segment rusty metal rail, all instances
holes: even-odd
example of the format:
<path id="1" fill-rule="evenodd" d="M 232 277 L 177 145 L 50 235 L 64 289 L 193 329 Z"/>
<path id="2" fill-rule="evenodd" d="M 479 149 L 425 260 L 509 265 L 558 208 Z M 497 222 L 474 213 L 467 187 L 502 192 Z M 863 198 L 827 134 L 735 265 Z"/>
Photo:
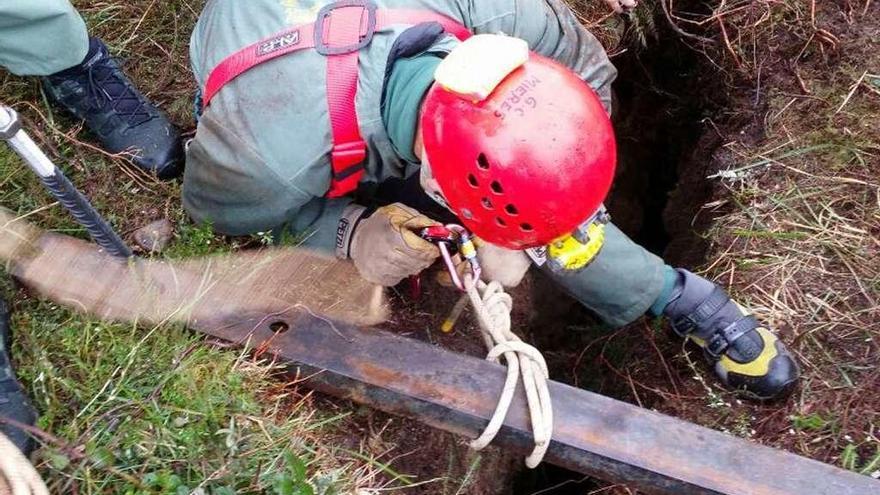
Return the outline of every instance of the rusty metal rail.
<path id="1" fill-rule="evenodd" d="M 672 494 L 775 495 L 880 495 L 880 482 L 826 464 L 750 442 L 554 381 L 551 386 L 557 425 L 546 462 L 651 493 Z M 502 366 L 381 331 L 329 323 L 307 315 L 289 313 L 267 319 L 262 313 L 253 317 L 233 316 L 194 322 L 193 328 L 221 339 L 236 341 L 276 356 L 301 377 L 307 376 L 306 385 L 331 395 L 359 402 L 387 412 L 416 419 L 440 429 L 473 438 L 487 425 L 505 377 Z M 532 448 L 525 399 L 519 394 L 496 442 L 514 451 L 526 453 Z"/>
<path id="2" fill-rule="evenodd" d="M 473 438 L 484 428 L 492 414 L 506 374 L 501 366 L 378 330 L 365 330 L 292 311 L 288 308 L 306 308 L 343 317 L 368 313 L 375 299 L 355 281 L 353 267 L 294 252 L 276 252 L 274 256 L 241 254 L 229 260 L 196 260 L 191 263 L 149 263 L 124 264 L 84 242 L 62 236 L 43 234 L 35 244 L 35 229 L 6 221 L 5 255 L 18 254 L 9 271 L 33 289 L 59 303 L 106 318 L 127 321 L 169 321 L 172 316 L 183 314 L 190 328 L 275 356 L 314 389 L 419 420 L 437 428 Z M 649 493 L 674 494 L 774 495 L 880 495 L 879 481 L 781 451 L 775 450 L 553 381 L 550 386 L 555 412 L 555 430 L 546 461 L 591 476 L 628 485 Z M 522 454 L 530 450 L 532 442 L 524 397 L 519 394 L 496 442 Z M 329 279 L 344 281 L 342 286 L 314 291 Z"/>

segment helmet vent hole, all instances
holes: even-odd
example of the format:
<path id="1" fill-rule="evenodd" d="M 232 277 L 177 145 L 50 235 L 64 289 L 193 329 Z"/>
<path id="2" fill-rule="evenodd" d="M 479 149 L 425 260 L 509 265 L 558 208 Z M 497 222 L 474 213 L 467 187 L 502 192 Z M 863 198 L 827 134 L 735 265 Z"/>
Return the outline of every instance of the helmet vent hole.
<path id="1" fill-rule="evenodd" d="M 493 181 L 490 186 L 493 192 L 494 193 L 500 195 L 504 193 L 504 189 L 499 181 Z"/>
<path id="2" fill-rule="evenodd" d="M 490 210 L 494 209 L 494 205 L 493 204 L 489 198 L 482 198 L 481 202 L 483 207 L 488 210 Z"/>
<path id="3" fill-rule="evenodd" d="M 508 204 L 505 208 L 505 210 L 509 215 L 514 216 L 518 215 L 518 209 L 512 204 Z"/>
<path id="4" fill-rule="evenodd" d="M 534 230 L 533 226 L 531 224 L 527 223 L 521 223 L 520 226 L 521 230 L 525 232 L 530 232 Z"/>
<path id="5" fill-rule="evenodd" d="M 471 174 L 469 174 L 467 179 L 469 184 L 473 187 L 475 188 L 479 187 L 479 182 L 475 175 Z"/>
<path id="6" fill-rule="evenodd" d="M 480 169 L 485 170 L 489 170 L 490 166 L 487 156 L 483 153 L 479 153 L 477 160 L 477 164 Z"/>
<path id="7" fill-rule="evenodd" d="M 505 220 L 500 217 L 496 217 L 496 223 L 501 227 L 507 227 L 507 222 L 506 224 Z"/>

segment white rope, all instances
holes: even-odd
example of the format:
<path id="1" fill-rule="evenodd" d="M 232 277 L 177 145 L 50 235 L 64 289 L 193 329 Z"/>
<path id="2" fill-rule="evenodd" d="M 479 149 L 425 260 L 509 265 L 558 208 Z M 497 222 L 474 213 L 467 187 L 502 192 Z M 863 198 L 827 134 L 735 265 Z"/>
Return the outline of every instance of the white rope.
<path id="1" fill-rule="evenodd" d="M 493 416 L 484 432 L 470 444 L 472 449 L 481 450 L 490 444 L 502 427 L 514 396 L 518 379 L 521 375 L 528 404 L 535 446 L 532 452 L 526 459 L 526 465 L 533 469 L 540 464 L 549 446 L 553 429 L 553 414 L 548 385 L 549 373 L 545 360 L 536 348 L 522 341 L 511 330 L 512 299 L 498 282 L 485 283 L 468 274 L 465 278 L 465 287 L 473 307 L 489 352 L 486 360 L 497 362 L 503 357 L 507 366 L 507 374 L 504 386 Z"/>
<path id="2" fill-rule="evenodd" d="M 28 460 L 9 439 L 0 432 L 0 495 L 49 495 L 49 491 L 40 476 Z"/>

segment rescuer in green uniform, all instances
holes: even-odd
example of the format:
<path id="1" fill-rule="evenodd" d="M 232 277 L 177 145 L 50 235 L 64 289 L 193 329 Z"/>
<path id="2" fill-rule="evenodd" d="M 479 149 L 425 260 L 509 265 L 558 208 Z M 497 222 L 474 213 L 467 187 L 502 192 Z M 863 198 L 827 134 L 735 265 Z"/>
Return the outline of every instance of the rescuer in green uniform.
<path id="1" fill-rule="evenodd" d="M 797 383 L 799 368 L 783 344 L 715 284 L 688 271 L 673 268 L 626 237 L 609 221 L 601 205 L 613 178 L 615 145 L 608 118 L 615 70 L 602 47 L 561 0 L 381 0 L 373 2 L 308 2 L 215 0 L 206 6 L 191 38 L 191 61 L 202 94 L 199 130 L 188 148 L 183 203 L 194 220 L 211 222 L 218 231 L 235 235 L 283 229 L 307 235 L 305 244 L 352 260 L 365 278 L 388 287 L 428 267 L 439 257 L 438 249 L 415 234 L 448 210 L 485 242 L 479 253 L 487 276 L 514 286 L 532 263 L 536 266 L 609 325 L 622 326 L 647 313 L 669 317 L 677 333 L 701 345 L 723 383 L 761 399 L 783 396 Z"/>

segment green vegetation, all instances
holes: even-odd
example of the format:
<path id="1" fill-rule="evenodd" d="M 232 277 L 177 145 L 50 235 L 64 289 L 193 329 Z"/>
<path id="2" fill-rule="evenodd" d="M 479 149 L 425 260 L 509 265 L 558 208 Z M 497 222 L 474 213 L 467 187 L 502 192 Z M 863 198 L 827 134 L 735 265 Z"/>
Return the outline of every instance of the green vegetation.
<path id="1" fill-rule="evenodd" d="M 863 462 L 860 459 L 858 446 L 849 443 L 844 449 L 841 455 L 841 466 L 846 469 L 857 472 L 861 474 L 876 477 L 880 477 L 880 447 L 875 446 L 873 455 L 868 455 Z"/>
<path id="2" fill-rule="evenodd" d="M 132 325 L 111 325 L 88 321 L 44 302 L 20 299 L 14 323 L 18 337 L 15 348 L 21 378 L 28 383 L 42 413 L 38 426 L 55 437 L 45 437 L 44 466 L 58 493 L 68 493 L 74 485 L 80 493 L 189 493 L 199 487 L 206 493 L 256 493 L 271 489 L 270 493 L 330 493 L 344 486 L 345 465 L 329 466 L 318 445 L 321 430 L 332 427 L 344 417 L 323 417 L 292 389 L 282 391 L 283 385 L 271 377 L 279 370 L 230 351 L 209 346 L 200 338 L 178 327 L 142 329 Z"/>
<path id="3" fill-rule="evenodd" d="M 812 413 L 804 416 L 799 416 L 795 415 L 791 416 L 791 419 L 793 427 L 798 430 L 820 431 L 824 429 L 829 425 L 829 421 L 821 415 L 816 413 Z"/>

